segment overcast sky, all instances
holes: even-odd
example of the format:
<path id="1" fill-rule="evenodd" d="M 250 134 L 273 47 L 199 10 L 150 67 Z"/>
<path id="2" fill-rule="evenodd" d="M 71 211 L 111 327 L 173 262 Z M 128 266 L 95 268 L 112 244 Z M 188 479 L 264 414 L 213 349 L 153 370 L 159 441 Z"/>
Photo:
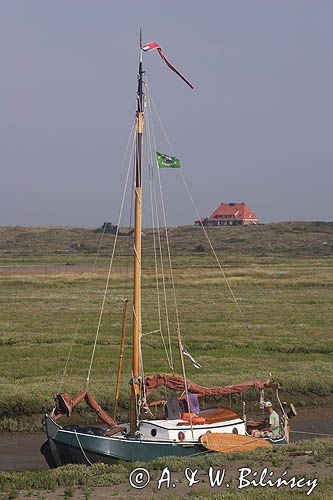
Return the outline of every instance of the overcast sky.
<path id="1" fill-rule="evenodd" d="M 116 223 L 121 195 L 121 164 L 134 115 L 139 27 L 143 28 L 145 42 L 158 41 L 169 58 L 196 86 L 193 92 L 166 67 L 156 52 L 146 54 L 144 62 L 152 93 L 173 148 L 181 162 L 183 172 L 201 215 L 208 216 L 220 202 L 247 202 L 264 222 L 287 220 L 333 220 L 333 2 L 329 0 L 206 0 L 131 1 L 127 0 L 0 0 L 0 93 L 1 97 L 0 130 L 1 179 L 0 188 L 0 225 L 57 225 L 100 226 L 106 219 Z M 169 225 L 192 224 L 196 216 L 176 170 L 161 172 L 164 181 Z M 163 142 L 157 144 L 158 149 L 170 153 Z"/>

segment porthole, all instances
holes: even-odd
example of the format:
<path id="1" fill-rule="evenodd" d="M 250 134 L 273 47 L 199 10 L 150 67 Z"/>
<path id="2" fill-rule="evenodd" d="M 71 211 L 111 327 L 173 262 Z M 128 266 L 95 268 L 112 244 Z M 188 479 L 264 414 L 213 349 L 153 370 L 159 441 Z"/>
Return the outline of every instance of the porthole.
<path id="1" fill-rule="evenodd" d="M 232 431 L 233 434 L 238 434 L 238 430 L 235 426 Z"/>
<path id="2" fill-rule="evenodd" d="M 178 434 L 178 437 L 179 441 L 183 441 L 185 440 L 185 436 L 184 432 L 180 431 Z"/>
<path id="3" fill-rule="evenodd" d="M 151 434 L 154 438 L 157 434 L 157 431 L 154 427 L 151 431 Z"/>

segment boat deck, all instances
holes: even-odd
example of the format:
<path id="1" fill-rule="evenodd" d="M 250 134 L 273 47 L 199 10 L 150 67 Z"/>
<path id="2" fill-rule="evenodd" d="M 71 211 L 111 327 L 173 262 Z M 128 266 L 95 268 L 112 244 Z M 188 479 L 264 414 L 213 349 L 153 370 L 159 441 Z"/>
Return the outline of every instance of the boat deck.
<path id="1" fill-rule="evenodd" d="M 240 414 L 230 408 L 220 407 L 216 408 L 213 408 L 205 410 L 199 412 L 198 417 L 205 417 L 205 423 L 210 424 L 232 420 L 240 418 Z"/>

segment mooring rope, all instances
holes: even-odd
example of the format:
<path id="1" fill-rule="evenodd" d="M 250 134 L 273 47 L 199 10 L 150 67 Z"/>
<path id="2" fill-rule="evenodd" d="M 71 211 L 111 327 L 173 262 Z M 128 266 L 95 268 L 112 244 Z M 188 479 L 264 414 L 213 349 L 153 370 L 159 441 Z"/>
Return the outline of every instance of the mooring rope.
<path id="1" fill-rule="evenodd" d="M 77 433 L 76 430 L 74 430 L 77 440 L 78 443 L 82 453 L 84 457 L 88 464 L 88 465 L 92 465 L 92 463 L 89 459 L 84 451 L 83 447 L 82 446 Z"/>
<path id="2" fill-rule="evenodd" d="M 324 436 L 333 437 L 333 434 L 327 433 L 310 432 L 306 431 L 301 431 L 291 430 L 290 433 L 304 434 L 311 435 Z"/>

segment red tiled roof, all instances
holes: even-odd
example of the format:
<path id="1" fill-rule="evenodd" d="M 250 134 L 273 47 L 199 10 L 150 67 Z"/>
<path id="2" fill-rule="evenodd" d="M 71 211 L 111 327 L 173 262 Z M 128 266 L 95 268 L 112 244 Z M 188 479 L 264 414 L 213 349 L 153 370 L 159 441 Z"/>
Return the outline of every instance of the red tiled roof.
<path id="1" fill-rule="evenodd" d="M 218 218 L 215 216 L 221 215 L 230 216 L 234 216 L 233 218 L 240 220 L 241 219 L 248 219 L 246 218 L 256 219 L 257 217 L 255 213 L 244 203 L 221 203 L 217 209 L 211 214 L 208 220 L 214 219 Z"/>
<path id="2" fill-rule="evenodd" d="M 205 219 L 200 219 L 207 221 L 216 221 L 216 219 L 228 219 L 228 216 L 234 220 L 238 220 L 249 219 L 253 220 L 258 219 L 257 215 L 244 203 L 221 203 L 218 207 L 209 217 Z"/>

